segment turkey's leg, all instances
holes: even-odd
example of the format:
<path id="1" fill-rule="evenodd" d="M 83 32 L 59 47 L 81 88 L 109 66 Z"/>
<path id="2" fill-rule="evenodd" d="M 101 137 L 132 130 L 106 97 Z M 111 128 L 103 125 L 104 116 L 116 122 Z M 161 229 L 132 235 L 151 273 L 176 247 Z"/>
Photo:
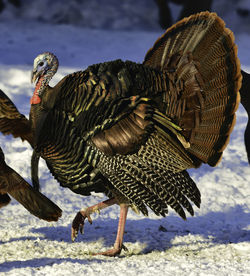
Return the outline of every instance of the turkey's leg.
<path id="1" fill-rule="evenodd" d="M 82 210 L 77 213 L 72 223 L 71 232 L 71 238 L 73 242 L 77 236 L 79 229 L 81 234 L 82 233 L 83 233 L 84 222 L 86 218 L 87 218 L 90 224 L 92 224 L 92 220 L 90 216 L 91 214 L 95 212 L 99 212 L 101 210 L 114 204 L 118 203 L 115 197 L 110 199 L 106 200 L 97 204 Z"/>
<path id="2" fill-rule="evenodd" d="M 90 216 L 90 214 L 91 214 L 114 204 L 118 203 L 116 199 L 114 198 L 110 198 L 112 199 L 107 200 L 95 205 L 88 208 L 77 213 L 72 223 L 71 236 L 73 242 L 76 237 L 79 229 L 82 234 L 85 219 L 88 218 L 88 220 L 92 225 L 92 220 Z M 115 256 L 119 255 L 122 249 L 123 249 L 127 250 L 125 246 L 123 244 L 123 238 L 124 234 L 125 226 L 128 210 L 128 204 L 120 204 L 120 214 L 118 226 L 116 239 L 113 248 L 109 250 L 102 252 L 94 254 L 95 255 Z"/>
<path id="3" fill-rule="evenodd" d="M 123 244 L 123 238 L 124 234 L 125 226 L 128 210 L 128 205 L 126 204 L 120 204 L 120 214 L 117 232 L 116 240 L 112 249 L 102 252 L 94 254 L 95 255 L 102 255 L 109 256 L 113 257 L 119 255 L 122 249 L 127 250 L 127 249 Z"/>

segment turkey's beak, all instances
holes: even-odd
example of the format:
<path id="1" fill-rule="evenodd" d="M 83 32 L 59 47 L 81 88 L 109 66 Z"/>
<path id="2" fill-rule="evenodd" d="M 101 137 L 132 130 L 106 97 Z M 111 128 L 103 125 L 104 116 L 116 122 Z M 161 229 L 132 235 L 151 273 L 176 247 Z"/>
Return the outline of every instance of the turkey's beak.
<path id="1" fill-rule="evenodd" d="M 36 81 L 39 77 L 40 73 L 38 72 L 36 71 L 38 70 L 33 70 L 31 73 L 31 83 L 35 83 Z"/>
<path id="2" fill-rule="evenodd" d="M 36 70 L 33 70 L 31 73 L 31 83 L 34 83 L 37 78 L 37 74 Z"/>

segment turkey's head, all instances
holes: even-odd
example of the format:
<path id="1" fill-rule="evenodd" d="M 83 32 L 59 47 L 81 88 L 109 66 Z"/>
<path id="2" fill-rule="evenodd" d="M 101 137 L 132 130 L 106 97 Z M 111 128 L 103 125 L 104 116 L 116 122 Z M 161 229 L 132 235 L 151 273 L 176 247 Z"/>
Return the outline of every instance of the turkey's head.
<path id="1" fill-rule="evenodd" d="M 32 104 L 37 104 L 41 102 L 41 98 L 40 98 L 47 86 L 48 86 L 49 82 L 56 72 L 58 68 L 59 63 L 57 57 L 53 54 L 49 52 L 46 52 L 39 55 L 35 58 L 32 72 L 31 77 L 31 81 L 32 83 L 36 82 L 36 85 L 35 90 L 30 102 Z"/>
<path id="2" fill-rule="evenodd" d="M 45 52 L 45 53 L 40 54 L 34 59 L 34 63 L 32 72 L 31 79 L 32 83 L 34 83 L 37 79 L 37 83 L 38 82 L 40 78 L 48 76 L 50 77 L 50 80 L 56 72 L 58 68 L 58 61 L 57 57 L 53 54 L 49 52 Z"/>

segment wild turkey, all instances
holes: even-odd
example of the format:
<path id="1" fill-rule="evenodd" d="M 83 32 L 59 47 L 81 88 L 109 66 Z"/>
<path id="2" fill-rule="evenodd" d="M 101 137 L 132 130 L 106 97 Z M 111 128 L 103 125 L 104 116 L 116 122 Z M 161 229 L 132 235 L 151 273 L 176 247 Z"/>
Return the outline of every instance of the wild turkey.
<path id="1" fill-rule="evenodd" d="M 31 101 L 30 120 L 33 133 L 33 141 L 36 152 L 46 160 L 49 169 L 62 186 L 82 195 L 90 195 L 92 191 L 105 193 L 110 199 L 79 212 L 72 223 L 72 240 L 76 237 L 78 230 L 82 231 L 85 218 L 91 222 L 90 214 L 117 202 L 120 206 L 120 217 L 116 239 L 113 249 L 98 254 L 114 256 L 120 253 L 123 247 L 123 235 L 128 207 L 147 215 L 149 207 L 156 215 L 166 216 L 170 205 L 182 218 L 186 218 L 185 209 L 193 216 L 192 201 L 196 206 L 200 207 L 200 192 L 185 169 L 199 167 L 203 162 L 213 166 L 217 165 L 227 144 L 235 122 L 235 114 L 239 101 L 239 91 L 241 83 L 241 74 L 232 32 L 226 28 L 223 21 L 214 13 L 204 12 L 184 19 L 171 27 L 166 32 L 147 53 L 143 64 L 137 64 L 133 62 L 117 60 L 89 66 L 85 71 L 76 72 L 65 77 L 53 88 L 49 87 L 49 82 L 58 69 L 58 60 L 54 55 L 48 52 L 41 54 L 34 60 L 33 81 L 38 81 Z"/>
<path id="2" fill-rule="evenodd" d="M 250 114 L 250 74 L 247 73 L 242 70 L 242 74 L 243 78 L 242 82 L 242 86 L 240 90 L 241 100 L 241 102 L 245 109 L 248 115 L 249 118 Z M 250 162 L 250 123 L 248 118 L 248 121 L 246 129 L 244 135 L 245 144 L 248 160 L 249 164 Z"/>
<path id="3" fill-rule="evenodd" d="M 4 154 L 0 146 L 0 208 L 8 204 L 11 200 L 8 194 L 9 194 L 13 197 L 20 203 L 32 214 L 36 216 L 41 219 L 49 221 L 57 221 L 60 216 L 62 212 L 60 208 L 38 191 L 37 191 L 30 185 L 16 172 L 5 163 Z"/>

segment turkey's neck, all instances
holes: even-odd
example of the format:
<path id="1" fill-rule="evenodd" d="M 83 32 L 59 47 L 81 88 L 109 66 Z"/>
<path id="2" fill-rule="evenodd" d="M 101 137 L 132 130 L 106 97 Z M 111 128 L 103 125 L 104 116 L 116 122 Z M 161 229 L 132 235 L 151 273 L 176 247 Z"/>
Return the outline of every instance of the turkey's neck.
<path id="1" fill-rule="evenodd" d="M 41 96 L 48 85 L 48 81 L 47 80 L 43 75 L 38 81 L 35 88 L 33 95 L 30 101 L 30 104 L 39 104 L 41 101 Z"/>
<path id="2" fill-rule="evenodd" d="M 53 64 L 52 68 L 46 72 L 46 74 L 41 76 L 38 80 L 36 84 L 36 86 L 32 97 L 30 101 L 30 104 L 38 104 L 41 102 L 41 98 L 44 92 L 48 86 L 50 81 L 56 72 L 58 67 L 58 64 L 56 63 L 54 64 Z"/>

